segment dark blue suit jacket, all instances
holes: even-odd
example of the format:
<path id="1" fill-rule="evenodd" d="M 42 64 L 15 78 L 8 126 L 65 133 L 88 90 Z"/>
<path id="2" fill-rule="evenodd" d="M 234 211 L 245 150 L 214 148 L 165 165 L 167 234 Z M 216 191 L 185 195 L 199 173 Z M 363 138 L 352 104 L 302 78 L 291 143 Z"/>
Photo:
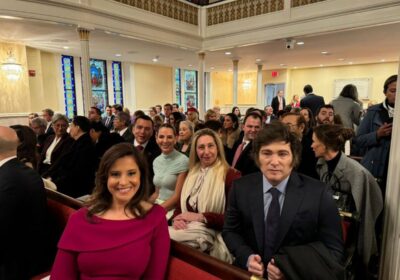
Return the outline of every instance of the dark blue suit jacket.
<path id="1" fill-rule="evenodd" d="M 292 246 L 306 244 L 316 241 L 321 241 L 333 255 L 337 261 L 341 260 L 343 253 L 343 246 L 340 219 L 335 203 L 325 184 L 306 176 L 293 171 L 289 179 L 281 215 L 277 242 L 275 246 L 275 251 L 284 246 Z M 248 257 L 252 254 L 264 255 L 264 210 L 262 173 L 254 173 L 241 178 L 233 182 L 233 186 L 230 192 L 223 230 L 223 238 L 229 250 L 236 258 L 234 264 L 247 270 Z"/>
<path id="2" fill-rule="evenodd" d="M 325 105 L 324 97 L 316 95 L 312 93 L 310 93 L 302 99 L 301 98 L 300 104 L 301 108 L 307 108 L 311 109 L 312 112 L 314 117 L 315 117 L 316 113 L 321 106 Z"/>
<path id="3" fill-rule="evenodd" d="M 38 173 L 16 159 L 12 159 L 0 167 L 0 273 L 0 279 L 14 280 L 27 279 L 46 270 L 50 264 L 50 259 L 48 247 L 46 245 L 50 238 L 47 223 L 46 196 L 43 182 Z"/>

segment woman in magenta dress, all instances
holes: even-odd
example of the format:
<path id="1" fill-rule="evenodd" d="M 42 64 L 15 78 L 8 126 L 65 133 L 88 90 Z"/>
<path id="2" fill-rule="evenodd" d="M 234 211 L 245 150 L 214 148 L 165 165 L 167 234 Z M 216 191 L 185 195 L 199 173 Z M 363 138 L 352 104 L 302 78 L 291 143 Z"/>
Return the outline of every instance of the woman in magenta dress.
<path id="1" fill-rule="evenodd" d="M 96 178 L 96 187 L 86 208 L 81 209 L 71 216 L 58 245 L 58 252 L 52 270 L 51 279 L 61 280 L 66 279 L 111 279 L 164 279 L 168 260 L 170 243 L 164 209 L 160 206 L 151 204 L 147 202 L 149 187 L 147 176 L 148 167 L 142 157 L 131 144 L 122 143 L 114 146 L 107 151 L 102 158 Z"/>

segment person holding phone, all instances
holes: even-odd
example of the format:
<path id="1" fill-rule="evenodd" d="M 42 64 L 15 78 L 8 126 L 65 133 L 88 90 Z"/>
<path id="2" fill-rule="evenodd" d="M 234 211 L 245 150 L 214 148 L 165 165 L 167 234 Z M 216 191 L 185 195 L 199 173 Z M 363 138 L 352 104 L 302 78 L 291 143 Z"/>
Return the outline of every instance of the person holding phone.
<path id="1" fill-rule="evenodd" d="M 361 149 L 361 153 L 362 157 L 361 164 L 370 171 L 372 175 L 376 178 L 382 189 L 383 195 L 385 194 L 385 190 L 389 158 L 390 147 L 392 132 L 392 126 L 397 88 L 396 88 L 398 76 L 396 75 L 391 75 L 385 82 L 383 88 L 383 92 L 386 98 L 382 103 L 372 106 L 368 110 L 358 129 L 356 138 L 355 139 L 355 145 Z"/>

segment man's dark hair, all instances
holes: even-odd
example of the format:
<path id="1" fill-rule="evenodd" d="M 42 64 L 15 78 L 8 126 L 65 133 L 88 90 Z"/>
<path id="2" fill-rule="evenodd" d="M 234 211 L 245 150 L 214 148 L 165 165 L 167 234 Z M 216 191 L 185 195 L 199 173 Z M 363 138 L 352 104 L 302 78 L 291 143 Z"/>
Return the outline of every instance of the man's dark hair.
<path id="1" fill-rule="evenodd" d="M 330 104 L 325 104 L 318 108 L 315 116 L 316 117 L 318 116 L 320 111 L 321 111 L 322 108 L 330 109 L 334 110 L 332 111 L 335 112 L 334 109 L 334 107 Z"/>
<path id="2" fill-rule="evenodd" d="M 170 103 L 166 103 L 165 105 L 164 103 L 164 107 L 169 107 L 170 111 L 171 110 L 173 109 L 171 104 Z"/>
<path id="3" fill-rule="evenodd" d="M 46 112 L 51 118 L 54 114 L 54 111 L 52 109 L 48 108 L 44 109 L 43 108 L 42 112 Z"/>
<path id="4" fill-rule="evenodd" d="M 258 118 L 262 124 L 262 118 L 261 114 L 258 110 L 254 110 L 249 113 L 247 114 L 246 115 L 243 121 L 243 123 L 244 125 L 249 117 L 255 118 Z"/>
<path id="5" fill-rule="evenodd" d="M 172 103 L 172 106 L 176 106 L 174 107 L 179 108 L 179 104 L 177 103 Z"/>
<path id="6" fill-rule="evenodd" d="M 95 110 L 98 115 L 101 116 L 102 113 L 100 109 L 94 106 L 91 106 L 93 107 L 89 107 L 94 110 Z"/>
<path id="7" fill-rule="evenodd" d="M 121 112 L 123 111 L 123 107 L 119 104 L 116 104 L 112 106 L 116 111 Z"/>
<path id="8" fill-rule="evenodd" d="M 127 128 L 129 126 L 131 122 L 130 119 L 130 115 L 128 113 L 124 112 L 119 112 L 116 114 L 116 118 L 117 118 L 122 122 L 124 123 Z"/>
<path id="9" fill-rule="evenodd" d="M 218 133 L 219 133 L 222 128 L 222 123 L 220 121 L 216 120 L 208 120 L 208 121 L 204 123 L 206 129 L 207 128 L 208 128 Z"/>
<path id="10" fill-rule="evenodd" d="M 282 123 L 277 121 L 271 123 L 259 132 L 256 138 L 253 143 L 253 152 L 255 161 L 259 167 L 259 153 L 262 147 L 273 143 L 280 142 L 289 143 L 291 151 L 293 156 L 292 167 L 295 168 L 299 165 L 301 158 L 301 154 L 302 146 L 300 141 L 296 135 L 290 131 L 290 128 Z"/>
<path id="11" fill-rule="evenodd" d="M 385 83 L 384 81 L 384 86 L 383 93 L 386 93 L 387 90 L 389 85 L 390 84 L 397 81 L 398 77 L 398 75 L 393 75 L 386 79 Z"/>
<path id="12" fill-rule="evenodd" d="M 308 84 L 304 86 L 303 90 L 305 94 L 308 94 L 313 92 L 313 89 L 311 85 Z"/>
<path id="13" fill-rule="evenodd" d="M 79 126 L 79 127 L 84 133 L 89 132 L 90 128 L 91 128 L 89 119 L 83 116 L 75 116 L 72 121 L 72 122 L 75 126 Z"/>
<path id="14" fill-rule="evenodd" d="M 109 131 L 101 121 L 91 121 L 90 124 L 90 128 L 97 132 L 103 132 L 101 133 L 107 132 Z"/>
<path id="15" fill-rule="evenodd" d="M 152 127 L 154 127 L 154 123 L 152 119 L 152 118 L 147 115 L 141 115 L 135 118 L 134 126 L 138 120 L 142 119 L 148 121 L 150 121 L 152 123 Z"/>

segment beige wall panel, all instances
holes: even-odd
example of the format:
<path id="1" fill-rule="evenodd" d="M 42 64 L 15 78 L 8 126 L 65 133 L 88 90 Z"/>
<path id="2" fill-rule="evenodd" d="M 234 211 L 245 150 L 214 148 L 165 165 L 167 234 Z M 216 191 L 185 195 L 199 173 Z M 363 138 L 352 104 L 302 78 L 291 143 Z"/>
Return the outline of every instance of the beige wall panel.
<path id="1" fill-rule="evenodd" d="M 289 90 L 291 94 L 290 97 L 296 93 L 303 97 L 303 89 L 304 85 L 309 84 L 313 86 L 315 93 L 324 96 L 326 102 L 330 102 L 332 99 L 334 88 L 334 80 L 339 79 L 347 79 L 368 78 L 372 78 L 371 100 L 378 103 L 384 99 L 383 90 L 383 84 L 386 78 L 393 74 L 397 73 L 398 63 L 378 63 L 376 64 L 355 65 L 347 66 L 329 67 L 291 70 L 291 82 Z"/>
<path id="2" fill-rule="evenodd" d="M 257 102 L 257 72 L 239 72 L 238 79 L 238 105 L 255 105 Z"/>
<path id="3" fill-rule="evenodd" d="M 43 94 L 45 98 L 45 103 L 39 104 L 37 108 L 40 110 L 43 109 L 43 104 L 57 112 L 63 112 L 66 110 L 60 106 L 60 95 L 64 101 L 64 94 L 61 88 L 60 78 L 61 80 L 61 72 L 59 60 L 61 59 L 59 55 L 51 53 L 45 52 L 41 52 L 41 56 L 43 79 Z"/>
<path id="4" fill-rule="evenodd" d="M 131 108 L 130 104 L 125 104 L 125 106 L 132 110 L 142 109 L 146 109 L 151 106 L 158 104 L 173 103 L 173 89 L 172 80 L 173 68 L 169 67 L 157 66 L 141 64 L 134 64 L 134 71 L 135 81 L 134 81 L 136 97 L 136 108 Z"/>
<path id="5" fill-rule="evenodd" d="M 211 87 L 212 97 L 211 104 L 216 106 L 231 105 L 233 104 L 233 74 L 229 72 L 211 72 L 211 81 L 212 79 Z"/>
<path id="6" fill-rule="evenodd" d="M 0 64 L 7 60 L 7 52 L 11 50 L 16 59 L 18 63 L 22 64 L 23 69 L 19 80 L 15 81 L 11 81 L 7 79 L 4 72 L 0 70 L 0 113 L 4 113 L 29 112 L 31 107 L 29 93 L 29 86 L 27 70 L 27 57 L 26 50 L 25 46 L 14 44 L 0 43 Z"/>

